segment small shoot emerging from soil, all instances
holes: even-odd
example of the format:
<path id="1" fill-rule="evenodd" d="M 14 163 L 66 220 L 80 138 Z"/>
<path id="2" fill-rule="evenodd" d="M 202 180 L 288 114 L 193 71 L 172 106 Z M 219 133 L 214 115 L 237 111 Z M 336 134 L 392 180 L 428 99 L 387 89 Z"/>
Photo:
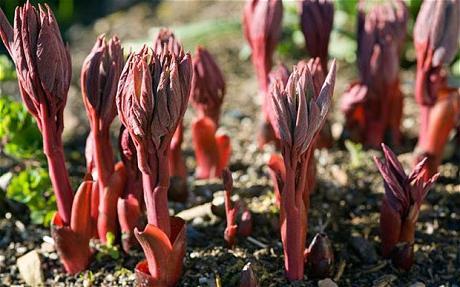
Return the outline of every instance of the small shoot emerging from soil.
<path id="1" fill-rule="evenodd" d="M 321 62 L 322 71 L 327 71 L 328 52 L 329 40 L 333 25 L 334 15 L 334 3 L 330 0 L 323 1 L 309 0 L 303 0 L 298 2 L 299 9 L 301 30 L 305 38 L 306 48 L 310 57 L 314 58 L 319 57 Z"/>
<path id="2" fill-rule="evenodd" d="M 225 82 L 222 73 L 211 54 L 203 47 L 197 47 L 193 59 L 193 67 L 194 71 L 192 83 L 191 96 L 191 102 L 198 115 L 192 122 L 192 134 L 197 166 L 196 177 L 202 179 L 206 179 L 220 177 L 223 169 L 227 166 L 231 153 L 230 140 L 229 136 L 225 134 L 217 133 L 221 109 L 226 89 Z"/>
<path id="3" fill-rule="evenodd" d="M 392 259 L 393 264 L 397 267 L 408 271 L 411 267 L 413 263 L 414 251 L 414 241 L 416 224 L 419 214 L 421 205 L 431 187 L 438 177 L 437 173 L 427 180 L 424 175 L 427 162 L 426 158 L 421 161 L 413 170 L 409 176 L 407 176 L 402 166 L 395 155 L 386 145 L 382 144 L 382 148 L 384 153 L 385 162 L 375 157 L 374 160 L 384 180 L 385 193 L 382 201 L 380 217 L 380 233 L 383 249 L 383 256 Z"/>
<path id="4" fill-rule="evenodd" d="M 70 55 L 62 39 L 59 28 L 53 13 L 48 5 L 39 5 L 37 9 L 28 2 L 15 10 L 15 27 L 11 26 L 2 10 L 0 10 L 0 36 L 15 64 L 21 96 L 23 101 L 29 112 L 36 120 L 43 139 L 43 150 L 48 162 L 49 173 L 53 190 L 55 194 L 58 211 L 52 221 L 52 233 L 57 251 L 66 271 L 72 275 L 85 269 L 89 263 L 91 252 L 89 248 L 89 240 L 92 234 L 91 217 L 91 195 L 93 182 L 90 177 L 86 178 L 74 196 L 70 183 L 65 161 L 62 134 L 64 126 L 63 114 L 71 79 L 71 66 Z"/>
<path id="5" fill-rule="evenodd" d="M 177 55 L 164 44 L 162 51 L 150 53 L 149 49 L 145 46 L 139 51 L 130 55 L 121 75 L 117 95 L 117 106 L 121 122 L 127 129 L 136 149 L 138 165 L 142 175 L 143 189 L 147 215 L 147 224 L 143 231 L 135 230 L 135 234 L 147 258 L 136 266 L 136 275 L 139 282 L 147 282 L 147 286 L 175 286 L 180 279 L 186 242 L 185 221 L 179 218 L 169 216 L 167 194 L 170 182 L 169 157 L 171 140 L 184 115 L 188 102 L 193 71 L 190 53 L 185 55 L 181 47 Z"/>
<path id="6" fill-rule="evenodd" d="M 168 196 L 171 200 L 179 202 L 186 202 L 188 197 L 187 178 L 187 172 L 184 158 L 182 152 L 182 147 L 184 127 L 181 119 L 177 126 L 170 144 L 169 161 L 170 183 L 168 191 Z M 174 57 L 179 58 L 183 53 L 182 44 L 173 32 L 173 31 L 167 28 L 161 28 L 153 42 L 153 49 L 156 54 L 160 54 L 165 50 L 167 50 L 174 55 Z"/>
<path id="7" fill-rule="evenodd" d="M 273 64 L 273 54 L 281 36 L 282 30 L 281 24 L 283 16 L 283 8 L 282 1 L 274 0 L 263 1 L 253 0 L 247 0 L 244 10 L 243 19 L 243 29 L 244 35 L 251 48 L 252 52 L 251 58 L 256 74 L 259 86 L 259 95 L 262 99 L 262 110 L 263 118 L 258 138 L 258 142 L 260 147 L 275 139 L 272 127 L 270 123 L 269 110 L 269 73 Z"/>
<path id="8" fill-rule="evenodd" d="M 99 36 L 90 53 L 84 61 L 81 72 L 81 85 L 83 101 L 91 128 L 91 132 L 87 141 L 86 154 L 89 170 L 97 184 L 92 197 L 92 217 L 97 223 L 97 235 L 103 243 L 106 243 L 106 234 L 111 233 L 115 235 L 118 233 L 117 222 L 117 200 L 123 190 L 124 183 L 123 172 L 115 171 L 114 155 L 110 139 L 110 127 L 116 115 L 115 97 L 118 81 L 123 65 L 123 52 L 120 41 L 116 36 L 108 41 L 102 35 Z"/>
<path id="9" fill-rule="evenodd" d="M 415 164 L 425 157 L 428 159 L 426 176 L 433 176 L 441 163 L 444 148 L 449 138 L 450 133 L 458 122 L 458 116 L 460 109 L 460 92 L 453 88 L 449 88 L 447 84 L 447 67 L 454 59 L 458 51 L 458 43 L 460 36 L 460 1 L 423 1 L 414 28 L 414 43 L 417 59 L 417 66 L 415 92 L 415 98 L 420 110 L 420 125 L 418 142 L 415 152 Z"/>
<path id="10" fill-rule="evenodd" d="M 270 116 L 275 133 L 280 142 L 285 174 L 278 174 L 275 178 L 280 179 L 277 185 L 280 193 L 280 211 L 281 235 L 285 259 L 286 276 L 290 281 L 303 279 L 305 262 L 304 257 L 308 220 L 309 198 L 312 187 L 311 173 L 308 172 L 315 140 L 324 123 L 331 104 L 331 99 L 335 85 L 336 65 L 334 61 L 328 74 L 321 88 L 317 91 L 309 66 L 302 64 L 295 67 L 286 85 L 277 79 L 271 86 L 271 107 Z"/>
<path id="11" fill-rule="evenodd" d="M 400 125 L 402 117 L 403 97 L 399 87 L 399 75 L 400 57 L 403 47 L 407 28 L 408 16 L 408 9 L 402 0 L 391 0 L 384 3 L 372 3 L 364 1 L 359 1 L 358 18 L 358 59 L 359 81 L 352 83 L 342 97 L 342 110 L 345 114 L 346 119 L 343 136 L 357 142 L 363 143 L 366 147 L 377 148 L 381 142 L 388 142 L 394 145 L 399 145 L 401 138 Z M 368 10 L 366 6 L 372 6 Z"/>

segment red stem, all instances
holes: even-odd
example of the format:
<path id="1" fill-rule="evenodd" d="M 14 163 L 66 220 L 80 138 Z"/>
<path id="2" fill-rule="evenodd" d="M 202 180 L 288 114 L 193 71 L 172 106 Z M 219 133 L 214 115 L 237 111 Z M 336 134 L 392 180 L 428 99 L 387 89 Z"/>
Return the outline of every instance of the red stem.
<path id="1" fill-rule="evenodd" d="M 150 153 L 148 155 L 151 169 L 150 174 L 146 173 L 142 173 L 142 177 L 145 203 L 147 212 L 147 219 L 148 223 L 160 228 L 169 238 L 170 234 L 170 221 L 169 214 L 167 193 L 169 186 L 169 162 L 168 160 L 169 144 L 168 145 L 167 151 L 162 153 L 161 150 L 154 154 Z"/>
<path id="2" fill-rule="evenodd" d="M 96 128 L 94 128 L 92 133 L 93 137 L 94 149 L 94 160 L 98 175 L 99 189 L 101 197 L 104 189 L 107 185 L 114 170 L 114 166 L 112 146 L 111 145 L 109 131 L 101 131 Z"/>
<path id="3" fill-rule="evenodd" d="M 74 196 L 72 191 L 66 166 L 63 147 L 60 133 L 56 133 L 49 122 L 42 122 L 42 127 L 44 151 L 47 158 L 52 186 L 56 197 L 58 212 L 65 226 L 70 224 L 72 205 Z"/>
<path id="4" fill-rule="evenodd" d="M 304 275 L 304 258 L 303 254 L 305 249 L 306 241 L 306 212 L 304 203 L 301 195 L 299 198 L 296 189 L 296 174 L 297 164 L 295 155 L 289 159 L 285 159 L 286 171 L 286 178 L 283 188 L 281 206 L 281 234 L 283 245 L 285 260 L 286 277 L 290 280 L 302 280 Z M 289 161 L 293 160 L 292 165 Z M 301 187 L 303 190 L 304 186 Z"/>

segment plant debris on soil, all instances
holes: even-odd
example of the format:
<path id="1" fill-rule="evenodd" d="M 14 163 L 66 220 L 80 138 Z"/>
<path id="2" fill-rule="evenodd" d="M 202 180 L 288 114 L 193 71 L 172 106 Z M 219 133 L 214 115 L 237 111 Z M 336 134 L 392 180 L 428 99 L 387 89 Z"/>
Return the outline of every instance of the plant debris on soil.
<path id="1" fill-rule="evenodd" d="M 373 155 L 381 156 L 380 152 L 370 150 L 357 151 L 360 158 L 357 164 L 343 145 L 338 141 L 332 149 L 317 151 L 318 185 L 311 197 L 308 243 L 318 231 L 324 231 L 333 243 L 335 266 L 331 279 L 340 286 L 460 286 L 460 175 L 458 158 L 444 163 L 440 168 L 440 178 L 429 193 L 425 202 L 422 206 L 415 237 L 415 262 L 410 272 L 401 272 L 381 257 L 379 233 L 379 207 L 383 192 L 383 182 L 372 160 Z M 230 134 L 233 151 L 230 166 L 234 179 L 234 191 L 247 205 L 253 214 L 254 222 L 253 234 L 247 238 L 239 238 L 234 249 L 227 248 L 224 238 L 225 220 L 210 211 L 209 204 L 222 196 L 223 187 L 220 181 L 195 181 L 193 174 L 195 166 L 190 134 L 186 129 L 191 117 L 189 110 L 185 119 L 186 132 L 183 146 L 189 172 L 190 200 L 186 205 L 171 203 L 169 208 L 173 214 L 181 213 L 187 220 L 187 248 L 183 276 L 179 286 L 238 286 L 242 267 L 250 261 L 261 286 L 333 286 L 309 277 L 307 272 L 304 280 L 290 284 L 284 277 L 283 252 L 279 232 L 279 211 L 275 203 L 272 184 L 266 166 L 272 147 L 261 150 L 257 148 L 255 137 L 259 122 L 259 107 L 256 83 L 249 61 L 242 63 L 237 54 L 244 40 L 240 38 L 206 43 L 208 48 L 222 66 L 228 86 L 221 126 Z M 66 275 L 50 240 L 49 230 L 41 226 L 27 225 L 21 216 L 9 211 L 0 221 L 0 286 L 21 286 L 25 285 L 16 263 L 19 257 L 35 249 L 40 255 L 45 286 L 133 286 L 135 278 L 133 271 L 136 264 L 143 259 L 143 253 L 139 250 L 127 255 L 120 252 L 120 258 L 103 257 L 98 260 L 94 259 L 88 270 L 75 276 Z M 78 27 L 80 33 L 96 34 L 102 24 L 111 33 L 130 38 L 129 34 L 120 23 L 142 23 L 149 26 L 156 25 L 177 24 L 171 11 L 176 11 L 177 2 L 166 2 L 156 7 L 155 13 L 139 12 L 150 8 L 143 4 L 100 20 L 92 27 Z M 403 75 L 403 90 L 405 94 L 405 117 L 403 128 L 406 138 L 399 157 L 407 169 L 411 166 L 411 153 L 416 133 L 416 109 L 412 92 L 413 82 L 405 80 L 414 77 Z M 188 6 L 187 17 L 182 22 L 195 21 L 212 11 L 224 17 L 240 18 L 243 3 L 218 2 L 207 5 L 197 2 Z M 71 126 L 87 126 L 77 85 L 74 85 L 66 117 L 73 119 Z M 349 75 L 343 72 L 354 69 L 345 65 L 339 68 L 337 85 L 334 96 L 337 103 Z M 89 36 L 83 43 L 71 42 L 72 54 L 86 54 L 95 37 Z M 67 149 L 82 152 L 84 143 L 72 141 L 73 137 L 77 138 L 81 128 L 76 130 L 77 135 L 71 135 L 67 126 Z M 84 165 L 82 153 L 75 158 L 81 168 L 69 172 L 76 178 L 80 178 Z M 329 116 L 340 131 L 341 117 L 337 108 Z M 228 17 L 222 11 L 230 11 Z M 139 37 L 137 31 L 132 37 Z M 149 21 L 147 17 L 157 17 Z"/>

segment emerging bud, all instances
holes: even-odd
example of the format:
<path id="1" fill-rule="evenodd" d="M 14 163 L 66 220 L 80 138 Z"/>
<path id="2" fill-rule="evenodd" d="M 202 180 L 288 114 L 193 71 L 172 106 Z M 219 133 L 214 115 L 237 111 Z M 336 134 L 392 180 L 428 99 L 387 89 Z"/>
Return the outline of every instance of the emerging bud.
<path id="1" fill-rule="evenodd" d="M 444 80 L 442 74 L 442 66 L 450 63 L 454 58 L 458 50 L 458 41 L 460 33 L 460 1 L 456 0 L 447 0 L 445 1 L 424 1 L 417 16 L 413 35 L 417 58 L 416 92 L 415 93 L 417 102 L 421 105 L 433 105 L 437 97 L 437 91 L 441 87 Z"/>
<path id="2" fill-rule="evenodd" d="M 172 201 L 185 202 L 188 196 L 187 181 L 187 172 L 181 146 L 182 146 L 183 136 L 183 123 L 181 120 L 177 127 L 170 145 L 169 162 L 169 167 L 171 176 L 170 185 L 168 192 L 168 196 Z M 157 54 L 161 54 L 164 49 L 169 51 L 176 57 L 183 57 L 183 48 L 180 42 L 171 30 L 166 28 L 161 28 L 154 40 L 154 50 Z"/>
<path id="3" fill-rule="evenodd" d="M 330 34 L 333 26 L 334 12 L 334 6 L 332 0 L 325 0 L 321 1 L 317 0 L 303 0 L 299 2 L 300 26 L 305 38 L 307 51 L 312 58 L 320 57 L 323 71 L 327 71 L 328 50 Z"/>
<path id="4" fill-rule="evenodd" d="M 94 200 L 93 204 L 98 203 L 98 206 L 94 206 L 100 213 L 103 209 L 105 214 L 100 214 L 95 210 L 92 211 L 93 215 L 98 222 L 97 227 L 100 239 L 105 243 L 107 231 L 117 235 L 116 210 L 116 201 L 113 196 L 106 193 L 115 191 L 107 189 L 114 172 L 114 157 L 110 137 L 110 126 L 116 114 L 115 100 L 117 85 L 123 64 L 123 53 L 119 39 L 114 37 L 106 43 L 105 36 L 99 36 L 91 52 L 84 61 L 81 73 L 81 84 L 83 100 L 90 124 L 91 130 L 87 143 L 86 152 L 87 160 L 94 165 L 92 170 L 87 170 L 95 175 L 94 179 L 98 182 L 99 195 L 93 195 Z M 101 201 L 101 200 L 111 198 L 111 203 Z M 118 186 L 116 193 L 120 194 Z"/>
<path id="5" fill-rule="evenodd" d="M 307 65 L 310 70 L 312 76 L 314 89 L 316 94 L 319 94 L 323 83 L 325 79 L 324 71 L 327 70 L 322 68 L 321 59 L 319 58 L 312 58 L 308 60 L 308 62 L 304 60 L 299 62 L 298 65 Z M 328 120 L 326 120 L 317 137 L 316 142 L 316 148 L 330 148 L 333 144 L 333 140 L 330 125 Z M 315 184 L 315 180 L 314 180 L 316 173 L 316 162 L 313 157 L 312 163 L 309 168 L 312 175 L 311 179 L 312 179 L 311 185 L 313 191 Z"/>
<path id="6" fill-rule="evenodd" d="M 377 4 L 366 10 L 367 2 L 362 1 L 359 5 L 358 22 L 358 65 L 360 77 L 359 85 L 347 92 L 344 102 L 356 104 L 360 101 L 365 101 L 365 109 L 360 108 L 347 113 L 345 126 L 353 130 L 344 129 L 344 135 L 351 134 L 359 134 L 359 138 L 353 140 L 361 142 L 368 147 L 377 148 L 382 141 L 390 142 L 394 145 L 399 145 L 401 135 L 400 126 L 403 105 L 402 94 L 399 88 L 399 64 L 407 27 L 408 9 L 402 0 L 395 0 L 382 4 Z M 355 123 L 361 112 L 363 113 L 360 125 L 356 126 Z M 362 95 L 363 90 L 361 86 L 366 88 L 366 96 Z M 357 107 L 362 105 L 353 105 Z"/>
<path id="7" fill-rule="evenodd" d="M 62 40 L 56 20 L 49 6 L 45 4 L 44 7 L 39 4 L 39 11 L 28 2 L 23 7 L 16 8 L 14 23 L 14 31 L 1 10 L 0 12 L 0 35 L 7 49 L 16 65 L 21 94 L 24 102 L 30 113 L 36 118 L 40 129 L 43 129 L 42 124 L 46 117 L 52 118 L 57 117 L 55 120 L 60 132 L 62 132 L 62 112 L 65 106 L 71 77 L 71 68 L 70 55 Z M 46 104 L 48 110 L 44 111 L 40 108 L 40 104 Z"/>
<path id="8" fill-rule="evenodd" d="M 308 254 L 307 256 L 310 267 L 310 273 L 313 277 L 318 278 L 325 278 L 330 276 L 333 270 L 334 260 L 334 255 L 331 242 L 326 234 L 322 233 L 317 233 L 313 239 L 308 249 Z"/>
<path id="9" fill-rule="evenodd" d="M 428 176 L 434 175 L 441 161 L 443 150 L 449 134 L 456 122 L 455 116 L 458 112 L 458 96 L 447 84 L 447 72 L 445 68 L 454 59 L 459 47 L 458 42 L 460 35 L 460 0 L 449 0 L 445 1 L 423 1 L 414 28 L 414 42 L 417 59 L 417 68 L 415 90 L 415 98 L 419 106 L 420 112 L 419 120 L 420 124 L 418 141 L 416 149 L 416 163 L 421 157 L 428 156 Z"/>
<path id="10" fill-rule="evenodd" d="M 28 2 L 24 6 L 16 8 L 14 22 L 14 30 L 9 23 L 2 10 L 0 10 L 0 36 L 15 64 L 21 96 L 26 107 L 36 120 L 43 137 L 43 144 L 44 152 L 47 157 L 53 189 L 56 195 L 59 215 L 65 226 L 70 223 L 73 194 L 68 178 L 61 138 L 64 126 L 63 121 L 63 111 L 66 103 L 71 77 L 71 64 L 70 55 L 62 40 L 56 20 L 48 5 L 40 6 L 38 10 Z"/>
<path id="11" fill-rule="evenodd" d="M 271 121 L 275 131 L 276 136 L 280 139 L 282 146 L 286 147 L 289 151 L 295 151 L 299 156 L 305 153 L 310 146 L 314 137 L 323 125 L 330 105 L 335 79 L 335 61 L 330 71 L 319 93 L 316 92 L 311 72 L 308 66 L 302 65 L 295 67 L 293 72 L 290 76 L 285 88 L 283 90 L 283 85 L 279 80 L 274 84 L 271 94 L 273 112 L 271 114 Z"/>
<path id="12" fill-rule="evenodd" d="M 428 179 L 424 179 L 424 170 L 426 163 L 426 158 L 417 165 L 409 176 L 406 175 L 402 166 L 399 162 L 396 156 L 386 145 L 382 144 L 382 148 L 384 152 L 385 163 L 375 157 L 374 160 L 384 180 L 385 194 L 382 202 L 380 220 L 380 232 L 383 248 L 383 255 L 386 257 L 392 257 L 397 266 L 407 270 L 410 266 L 413 258 L 410 256 L 400 257 L 402 252 L 396 250 L 397 244 L 406 244 L 412 248 L 414 242 L 415 230 L 415 225 L 418 218 L 420 207 L 430 188 L 437 179 L 438 174 Z M 403 254 L 413 254 L 413 251 L 406 251 Z"/>
<path id="13" fill-rule="evenodd" d="M 259 96 L 261 97 L 262 109 L 262 120 L 258 136 L 258 144 L 260 148 L 272 141 L 276 141 L 270 121 L 269 110 L 270 111 L 268 90 L 269 86 L 269 78 L 268 76 L 272 66 L 272 58 L 277 44 L 281 36 L 282 29 L 281 25 L 283 13 L 282 1 L 276 0 L 258 1 L 260 0 L 247 0 L 244 10 L 243 21 L 243 29 L 244 35 L 252 51 L 252 61 L 256 74 L 259 86 Z"/>
<path id="14" fill-rule="evenodd" d="M 244 206 L 243 209 L 240 219 L 238 223 L 238 235 L 243 237 L 247 237 L 251 235 L 253 228 L 253 223 L 252 214 L 248 208 Z"/>
<path id="15" fill-rule="evenodd" d="M 198 112 L 200 117 L 206 116 L 212 119 L 217 127 L 218 127 L 221 109 L 226 89 L 225 82 L 221 71 L 210 53 L 203 47 L 198 46 L 195 51 L 195 54 L 193 58 L 193 70 L 194 68 L 191 92 L 191 103 Z"/>
<path id="16" fill-rule="evenodd" d="M 120 41 L 116 36 L 106 42 L 104 35 L 98 36 L 98 38 L 91 52 L 84 61 L 81 73 L 81 83 L 83 99 L 90 122 L 94 130 L 100 131 L 108 128 L 112 122 L 116 114 L 115 98 L 118 80 L 120 76 L 123 65 L 123 52 Z"/>
<path id="17" fill-rule="evenodd" d="M 247 263 L 243 268 L 241 274 L 240 282 L 239 287 L 259 287 L 258 281 L 253 270 L 251 263 Z"/>
<path id="18" fill-rule="evenodd" d="M 284 250 L 286 274 L 289 280 L 303 280 L 304 268 L 304 261 L 303 254 L 305 250 L 308 218 L 309 196 L 311 188 L 311 174 L 308 168 L 310 164 L 316 138 L 325 121 L 331 102 L 335 82 L 336 66 L 334 61 L 328 74 L 319 92 L 315 91 L 314 82 L 308 65 L 295 66 L 285 87 L 279 79 L 271 87 L 271 121 L 276 135 L 280 142 L 284 163 L 285 177 L 282 176 L 282 167 L 274 167 L 278 188 L 282 186 L 280 207 L 281 235 Z"/>
<path id="19" fill-rule="evenodd" d="M 182 219 L 169 216 L 167 194 L 170 180 L 168 156 L 172 139 L 178 125 L 182 120 L 187 107 L 193 70 L 190 55 L 182 52 L 182 48 L 177 56 L 165 45 L 160 53 L 153 52 L 150 56 L 148 49 L 144 47 L 141 51 L 130 55 L 121 75 L 117 93 L 117 107 L 121 122 L 126 128 L 136 148 L 137 154 L 138 166 L 142 173 L 144 198 L 146 206 L 148 224 L 141 233 L 135 228 L 135 235 L 138 239 L 148 260 L 139 263 L 136 269 L 138 284 L 146 284 L 150 286 L 175 286 L 180 278 L 183 258 L 185 251 L 185 223 Z"/>
<path id="20" fill-rule="evenodd" d="M 243 31 L 246 39 L 252 50 L 252 59 L 259 82 L 260 90 L 266 92 L 268 89 L 268 73 L 270 72 L 272 64 L 272 56 L 275 50 L 277 44 L 281 36 L 281 24 L 283 13 L 283 9 L 282 2 L 277 0 L 260 1 L 256 0 L 247 0 L 244 10 L 243 21 Z"/>
<path id="21" fill-rule="evenodd" d="M 161 54 L 163 50 L 167 50 L 175 56 L 178 57 L 184 53 L 182 45 L 171 30 L 167 28 L 161 28 L 158 33 L 153 43 L 153 51 L 157 54 Z"/>

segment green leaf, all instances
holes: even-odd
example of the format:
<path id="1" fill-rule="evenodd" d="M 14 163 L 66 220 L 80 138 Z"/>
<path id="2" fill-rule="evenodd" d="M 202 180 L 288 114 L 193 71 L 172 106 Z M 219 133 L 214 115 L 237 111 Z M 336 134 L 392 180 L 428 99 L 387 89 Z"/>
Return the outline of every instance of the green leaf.
<path id="1" fill-rule="evenodd" d="M 7 197 L 13 200 L 26 204 L 30 210 L 30 215 L 32 223 L 37 224 L 41 224 L 48 226 L 56 210 L 56 202 L 54 194 L 51 191 L 51 182 L 47 170 L 39 167 L 37 168 L 28 168 L 15 175 L 11 180 L 7 188 Z"/>
<path id="2" fill-rule="evenodd" d="M 34 120 L 30 115 L 22 104 L 13 100 L 7 96 L 0 96 L 0 118 L 2 119 L 0 122 L 0 142 L 6 143 L 3 145 L 4 152 L 19 159 L 42 158 L 42 145 L 41 134 Z"/>

